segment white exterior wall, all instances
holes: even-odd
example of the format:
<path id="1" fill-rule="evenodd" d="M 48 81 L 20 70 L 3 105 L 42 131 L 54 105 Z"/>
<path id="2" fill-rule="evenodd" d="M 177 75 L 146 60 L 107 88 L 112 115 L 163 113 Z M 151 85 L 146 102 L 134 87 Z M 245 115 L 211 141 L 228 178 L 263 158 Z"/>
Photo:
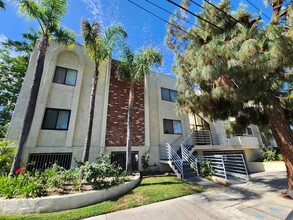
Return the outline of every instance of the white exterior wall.
<path id="1" fill-rule="evenodd" d="M 26 162 L 29 153 L 39 153 L 70 152 L 74 153 L 72 158 L 81 159 L 87 127 L 92 76 L 94 72 L 94 64 L 85 53 L 83 47 L 77 44 L 73 49 L 69 49 L 54 42 L 50 42 L 50 46 L 47 51 L 42 79 L 34 118 L 27 143 L 23 162 Z M 95 113 L 93 130 L 90 159 L 95 159 L 97 154 L 101 151 L 101 146 L 105 146 L 105 129 L 106 125 L 104 119 L 107 114 L 107 108 L 103 108 L 108 97 L 107 89 L 109 78 L 109 66 L 107 62 L 101 64 L 99 69 L 100 73 L 97 88 Z M 19 96 L 15 110 L 7 135 L 6 139 L 18 141 L 25 112 L 25 106 L 27 106 L 29 90 L 34 72 L 35 63 L 38 51 L 35 49 L 32 55 L 25 79 Z M 46 108 L 66 109 L 71 110 L 69 125 L 68 130 L 45 130 L 41 129 L 44 115 Z M 53 79 L 56 66 L 68 68 L 77 70 L 77 78 L 75 86 L 53 83 Z"/>
<path id="2" fill-rule="evenodd" d="M 77 45 L 70 49 L 54 42 L 50 42 L 50 46 L 47 50 L 43 74 L 34 118 L 26 146 L 23 158 L 23 163 L 26 163 L 30 153 L 73 153 L 72 158 L 81 159 L 87 127 L 92 76 L 94 72 L 94 64 L 84 51 L 84 47 Z M 159 165 L 159 145 L 165 146 L 167 142 L 179 145 L 189 132 L 189 121 L 187 116 L 179 117 L 174 112 L 175 103 L 171 102 L 163 101 L 161 97 L 161 87 L 175 90 L 175 85 L 176 79 L 163 75 L 154 73 L 145 78 L 144 94 L 145 110 L 145 146 L 133 147 L 132 151 L 139 151 L 139 158 L 147 151 L 150 153 L 150 165 Z M 96 97 L 94 122 L 90 155 L 90 160 L 94 160 L 100 152 L 109 154 L 113 151 L 125 151 L 125 147 L 111 147 L 105 146 L 106 127 L 111 66 L 109 60 L 100 65 Z M 36 48 L 33 52 L 24 82 L 19 96 L 6 139 L 18 141 L 28 99 L 29 90 L 31 85 L 38 52 Z M 69 125 L 68 130 L 45 130 L 41 128 L 46 108 L 66 109 L 71 110 Z M 75 86 L 53 83 L 56 66 L 77 70 L 77 78 Z M 180 135 L 164 134 L 163 125 L 163 119 L 181 120 L 183 133 Z"/>

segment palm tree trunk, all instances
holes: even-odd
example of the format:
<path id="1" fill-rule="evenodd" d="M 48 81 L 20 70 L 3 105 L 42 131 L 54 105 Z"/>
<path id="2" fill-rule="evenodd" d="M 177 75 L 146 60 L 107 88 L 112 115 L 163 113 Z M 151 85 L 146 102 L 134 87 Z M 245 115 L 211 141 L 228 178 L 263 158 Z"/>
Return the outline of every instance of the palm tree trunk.
<path id="1" fill-rule="evenodd" d="M 287 170 L 288 184 L 288 192 L 291 196 L 293 199 L 293 133 L 290 127 L 289 121 L 288 120 L 283 109 L 282 109 L 278 111 L 271 110 L 267 111 L 269 122 L 270 127 L 272 131 L 274 137 L 277 143 L 284 160 L 285 165 Z M 274 105 L 274 109 L 276 106 L 276 109 L 278 105 Z"/>
<path id="2" fill-rule="evenodd" d="M 21 159 L 24 151 L 25 146 L 29 133 L 32 123 L 34 116 L 35 109 L 42 77 L 44 66 L 45 56 L 48 46 L 48 36 L 44 35 L 46 36 L 43 36 L 38 45 L 39 53 L 38 51 L 38 56 L 33 79 L 32 85 L 29 96 L 28 105 L 27 105 L 23 123 L 19 142 L 19 146 L 15 155 L 11 169 L 9 174 L 10 176 L 14 174 L 16 170 L 20 167 L 21 163 Z"/>
<path id="3" fill-rule="evenodd" d="M 92 85 L 90 101 L 90 105 L 88 123 L 88 127 L 85 141 L 83 154 L 82 158 L 82 162 L 88 161 L 89 160 L 90 144 L 91 146 L 92 131 L 94 115 L 95 105 L 96 93 L 98 78 L 99 72 L 98 67 L 99 69 L 99 62 L 95 62 L 95 70 L 92 81 Z"/>
<path id="4" fill-rule="evenodd" d="M 132 121 L 133 123 L 132 114 L 133 109 L 134 93 L 134 83 L 132 80 L 131 82 L 129 94 L 128 110 L 127 127 L 127 136 L 126 155 L 126 173 L 130 174 L 133 172 L 132 167 L 131 155 L 132 141 Z"/>

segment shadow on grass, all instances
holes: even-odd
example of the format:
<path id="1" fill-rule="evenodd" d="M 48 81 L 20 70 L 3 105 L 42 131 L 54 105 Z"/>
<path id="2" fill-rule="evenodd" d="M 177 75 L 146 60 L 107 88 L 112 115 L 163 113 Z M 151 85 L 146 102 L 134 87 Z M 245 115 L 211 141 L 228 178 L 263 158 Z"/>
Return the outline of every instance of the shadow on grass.
<path id="1" fill-rule="evenodd" d="M 182 182 L 172 182 L 168 181 L 170 182 L 164 182 L 150 183 L 142 183 L 138 186 L 142 186 L 157 185 L 182 185 Z"/>

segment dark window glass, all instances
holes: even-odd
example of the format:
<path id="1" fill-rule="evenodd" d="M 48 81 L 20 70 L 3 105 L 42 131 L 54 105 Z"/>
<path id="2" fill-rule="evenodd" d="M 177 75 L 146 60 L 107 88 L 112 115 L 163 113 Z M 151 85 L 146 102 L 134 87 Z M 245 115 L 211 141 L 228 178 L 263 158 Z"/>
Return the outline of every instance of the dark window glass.
<path id="1" fill-rule="evenodd" d="M 57 122 L 56 125 L 56 129 L 67 129 L 69 120 L 69 113 L 68 111 L 60 110 L 58 116 Z"/>
<path id="2" fill-rule="evenodd" d="M 182 128 L 181 121 L 177 120 L 173 120 L 165 119 L 163 120 L 164 132 L 166 134 L 182 134 Z"/>
<path id="3" fill-rule="evenodd" d="M 53 82 L 61 84 L 64 84 L 65 82 L 66 73 L 66 69 L 65 68 L 57 67 L 56 68 L 56 69 Z"/>
<path id="4" fill-rule="evenodd" d="M 66 85 L 74 85 L 76 84 L 76 80 L 77 72 L 78 71 L 69 69 L 68 68 L 65 82 Z"/>
<path id="5" fill-rule="evenodd" d="M 76 82 L 77 72 L 76 70 L 69 69 L 57 66 L 56 68 L 53 82 L 57 83 L 62 84 L 68 85 L 75 86 Z"/>
<path id="6" fill-rule="evenodd" d="M 51 109 L 47 108 L 45 112 L 45 115 L 43 120 L 42 129 L 62 130 L 68 130 L 69 119 L 70 117 L 70 112 L 69 110 Z"/>
<path id="7" fill-rule="evenodd" d="M 173 126 L 174 134 L 182 134 L 182 128 L 181 121 L 173 121 Z"/>
<path id="8" fill-rule="evenodd" d="M 247 129 L 247 134 L 249 135 L 253 135 L 252 129 L 249 127 Z"/>
<path id="9" fill-rule="evenodd" d="M 164 88 L 161 88 L 161 90 L 162 100 L 174 102 L 176 101 L 176 98 L 178 93 L 177 91 Z"/>
<path id="10" fill-rule="evenodd" d="M 172 102 L 176 102 L 176 98 L 178 94 L 178 92 L 174 90 L 170 90 L 170 101 Z"/>
<path id="11" fill-rule="evenodd" d="M 170 94 L 168 89 L 162 88 L 161 87 L 162 100 L 164 100 L 169 101 L 170 99 Z"/>
<path id="12" fill-rule="evenodd" d="M 58 115 L 58 111 L 51 109 L 46 109 L 45 116 L 43 121 L 43 125 L 42 128 L 51 129 L 55 129 L 55 126 L 57 121 Z"/>

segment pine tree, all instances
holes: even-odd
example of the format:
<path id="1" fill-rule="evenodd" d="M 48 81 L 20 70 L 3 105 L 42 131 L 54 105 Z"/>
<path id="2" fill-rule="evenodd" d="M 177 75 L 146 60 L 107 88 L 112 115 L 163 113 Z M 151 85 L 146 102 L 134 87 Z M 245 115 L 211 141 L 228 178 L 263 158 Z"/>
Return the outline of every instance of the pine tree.
<path id="1" fill-rule="evenodd" d="M 237 11 L 230 13 L 230 1 L 224 0 L 217 5 L 223 12 L 208 4 L 203 4 L 204 9 L 199 15 L 212 23 L 212 25 L 202 20 L 197 20 L 196 23 L 199 27 L 194 26 L 189 28 L 186 34 L 176 27 L 186 28 L 183 21 L 175 17 L 171 17 L 167 30 L 166 43 L 175 53 L 176 62 L 174 69 L 178 76 L 177 84 L 179 92 L 177 106 L 182 110 L 198 113 L 200 112 L 213 119 L 225 120 L 229 117 L 235 117 L 238 126 L 246 127 L 249 123 L 260 125 L 265 124 L 269 125 L 281 151 L 287 169 L 288 179 L 288 192 L 293 194 L 293 132 L 290 127 L 293 122 L 293 105 L 292 94 L 293 70 L 293 9 L 292 2 L 287 6 L 283 0 L 267 1 L 273 8 L 272 17 L 270 23 L 264 24 L 260 17 L 255 17 L 243 7 L 239 7 Z M 190 1 L 184 0 L 184 4 L 187 8 Z M 199 91 L 194 90 L 195 86 L 199 86 Z"/>

